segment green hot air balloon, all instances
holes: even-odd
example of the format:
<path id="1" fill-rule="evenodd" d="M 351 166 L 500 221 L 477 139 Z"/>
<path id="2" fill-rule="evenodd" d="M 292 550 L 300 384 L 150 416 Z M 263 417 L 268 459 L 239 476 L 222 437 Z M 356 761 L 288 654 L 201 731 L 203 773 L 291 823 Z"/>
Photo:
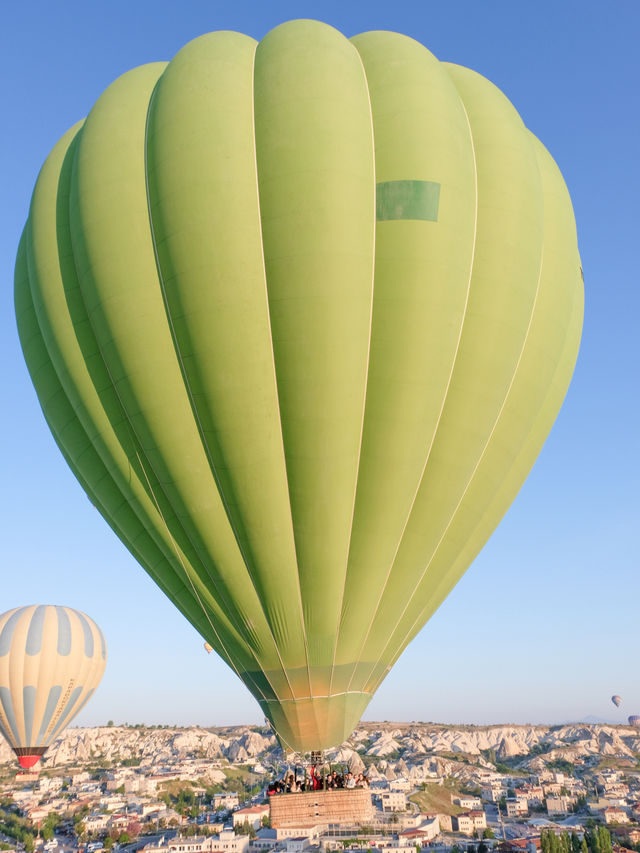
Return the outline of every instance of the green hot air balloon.
<path id="1" fill-rule="evenodd" d="M 0 615 L 0 730 L 15 752 L 21 767 L 28 769 L 38 762 L 50 744 L 66 727 L 90 699 L 101 679 L 106 665 L 106 646 L 103 634 L 97 625 L 82 612 L 61 606 L 34 605 L 14 609 Z"/>
<path id="2" fill-rule="evenodd" d="M 170 63 L 147 64 L 121 76 L 99 98 L 86 120 L 70 130 L 52 151 L 37 182 L 17 261 L 16 306 L 23 350 L 48 423 L 66 459 L 95 504 L 135 557 L 255 696 L 283 743 L 298 750 L 323 749 L 347 737 L 388 671 L 473 560 L 517 494 L 559 411 L 578 355 L 584 292 L 572 208 L 561 174 L 502 93 L 474 71 L 440 62 L 418 42 L 398 34 L 372 31 L 348 40 L 327 24 L 295 20 L 277 27 L 260 42 L 234 32 L 213 32 L 188 43 Z"/>

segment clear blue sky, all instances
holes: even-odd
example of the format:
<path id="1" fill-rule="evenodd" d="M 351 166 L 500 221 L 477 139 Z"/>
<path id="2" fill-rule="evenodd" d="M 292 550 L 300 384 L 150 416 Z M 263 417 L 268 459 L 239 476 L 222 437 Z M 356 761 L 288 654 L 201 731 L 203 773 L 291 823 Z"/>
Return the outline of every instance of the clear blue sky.
<path id="1" fill-rule="evenodd" d="M 364 718 L 480 722 L 562 721 L 592 715 L 622 720 L 640 710 L 638 651 L 640 644 L 638 358 L 640 194 L 639 144 L 640 4 L 637 0 L 404 0 L 337 3 L 319 0 L 209 0 L 24 1 L 4 4 L 0 49 L 3 124 L 0 211 L 2 415 L 0 421 L 2 554 L 0 611 L 28 603 L 59 603 L 85 610 L 103 627 L 111 654 L 102 686 L 78 721 L 87 724 L 115 721 L 212 724 L 261 721 L 258 705 L 222 662 L 203 652 L 201 639 L 147 577 L 92 506 L 66 466 L 45 425 L 20 352 L 13 313 L 12 282 L 15 253 L 37 171 L 60 135 L 87 112 L 112 79 L 135 65 L 171 58 L 185 42 L 211 29 L 235 29 L 259 38 L 281 21 L 305 16 L 326 21 L 349 36 L 368 29 L 393 29 L 418 39 L 440 58 L 474 68 L 499 85 L 557 160 L 574 201 L 586 288 L 586 313 L 581 354 L 564 408 L 524 488 L 488 545 L 379 690 Z M 608 701 L 615 691 L 625 699 L 619 712 Z"/>

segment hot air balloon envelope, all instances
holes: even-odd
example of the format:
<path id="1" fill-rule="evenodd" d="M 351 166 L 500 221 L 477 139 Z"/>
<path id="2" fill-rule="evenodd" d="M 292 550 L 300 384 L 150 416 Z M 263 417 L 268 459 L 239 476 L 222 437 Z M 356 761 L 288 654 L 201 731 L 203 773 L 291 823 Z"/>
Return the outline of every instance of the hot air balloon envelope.
<path id="1" fill-rule="evenodd" d="M 612 703 L 617 707 L 621 707 L 620 706 L 622 702 L 622 698 L 618 695 L 613 695 L 611 698 Z"/>
<path id="2" fill-rule="evenodd" d="M 0 616 L 0 730 L 15 752 L 22 767 L 29 768 L 35 765 L 51 743 L 88 702 L 102 678 L 106 663 L 106 646 L 102 632 L 94 622 L 82 612 L 65 607 L 46 605 L 33 605 L 10 610 Z"/>
<path id="3" fill-rule="evenodd" d="M 629 725 L 638 727 L 639 725 L 640 727 L 640 715 L 633 715 L 628 717 L 628 721 Z"/>
<path id="4" fill-rule="evenodd" d="M 382 679 L 475 557 L 517 494 L 551 427 L 568 387 L 579 345 L 583 292 L 573 213 L 566 187 L 552 159 L 499 90 L 475 72 L 438 61 L 423 45 L 396 33 L 370 32 L 350 39 L 316 21 L 294 21 L 277 27 L 260 42 L 234 32 L 214 32 L 188 43 L 170 63 L 147 64 L 122 76 L 105 91 L 86 118 L 59 141 L 38 178 L 16 265 L 16 308 L 23 351 L 50 427 L 67 460 L 96 506 L 146 570 L 250 689 L 285 745 L 297 750 L 329 748 L 348 737 Z"/>

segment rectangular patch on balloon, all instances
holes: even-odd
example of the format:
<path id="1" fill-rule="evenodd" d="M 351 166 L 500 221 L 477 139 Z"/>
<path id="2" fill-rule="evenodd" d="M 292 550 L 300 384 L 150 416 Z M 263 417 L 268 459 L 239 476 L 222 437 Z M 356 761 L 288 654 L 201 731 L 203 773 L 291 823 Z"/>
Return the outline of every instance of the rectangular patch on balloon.
<path id="1" fill-rule="evenodd" d="M 376 217 L 378 221 L 395 220 L 414 220 L 437 221 L 439 204 L 440 184 L 432 181 L 404 180 L 381 182 L 376 185 Z"/>

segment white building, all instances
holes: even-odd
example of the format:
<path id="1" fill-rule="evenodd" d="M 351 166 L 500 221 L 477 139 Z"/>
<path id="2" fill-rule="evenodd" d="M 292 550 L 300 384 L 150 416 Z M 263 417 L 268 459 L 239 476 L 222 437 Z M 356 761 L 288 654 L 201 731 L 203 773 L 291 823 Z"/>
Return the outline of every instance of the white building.
<path id="1" fill-rule="evenodd" d="M 389 812 L 404 811 L 406 808 L 406 797 L 405 793 L 398 791 L 385 791 L 381 793 L 380 798 L 383 812 Z"/>
<path id="2" fill-rule="evenodd" d="M 286 840 L 286 849 L 287 853 L 299 853 L 311 846 L 311 841 L 309 837 L 305 836 L 298 836 Z"/>
<path id="3" fill-rule="evenodd" d="M 148 845 L 143 848 L 144 853 L 246 853 L 249 843 L 249 837 L 245 835 L 236 836 L 232 830 L 221 832 L 218 836 L 198 837 L 189 838 L 182 836 L 176 836 L 169 841 L 159 845 Z"/>
<path id="4" fill-rule="evenodd" d="M 508 817 L 515 817 L 528 815 L 528 801 L 526 797 L 515 796 L 517 797 L 512 797 L 506 798 L 506 809 Z"/>
<path id="5" fill-rule="evenodd" d="M 466 810 L 482 810 L 482 802 L 480 798 L 475 796 L 463 796 L 453 797 L 452 795 L 452 800 L 455 805 L 457 805 Z"/>
<path id="6" fill-rule="evenodd" d="M 268 803 L 267 804 L 252 806 L 236 810 L 233 814 L 233 827 L 242 826 L 246 821 L 253 829 L 258 829 L 262 824 L 263 817 L 268 817 L 270 812 L 270 807 Z"/>

